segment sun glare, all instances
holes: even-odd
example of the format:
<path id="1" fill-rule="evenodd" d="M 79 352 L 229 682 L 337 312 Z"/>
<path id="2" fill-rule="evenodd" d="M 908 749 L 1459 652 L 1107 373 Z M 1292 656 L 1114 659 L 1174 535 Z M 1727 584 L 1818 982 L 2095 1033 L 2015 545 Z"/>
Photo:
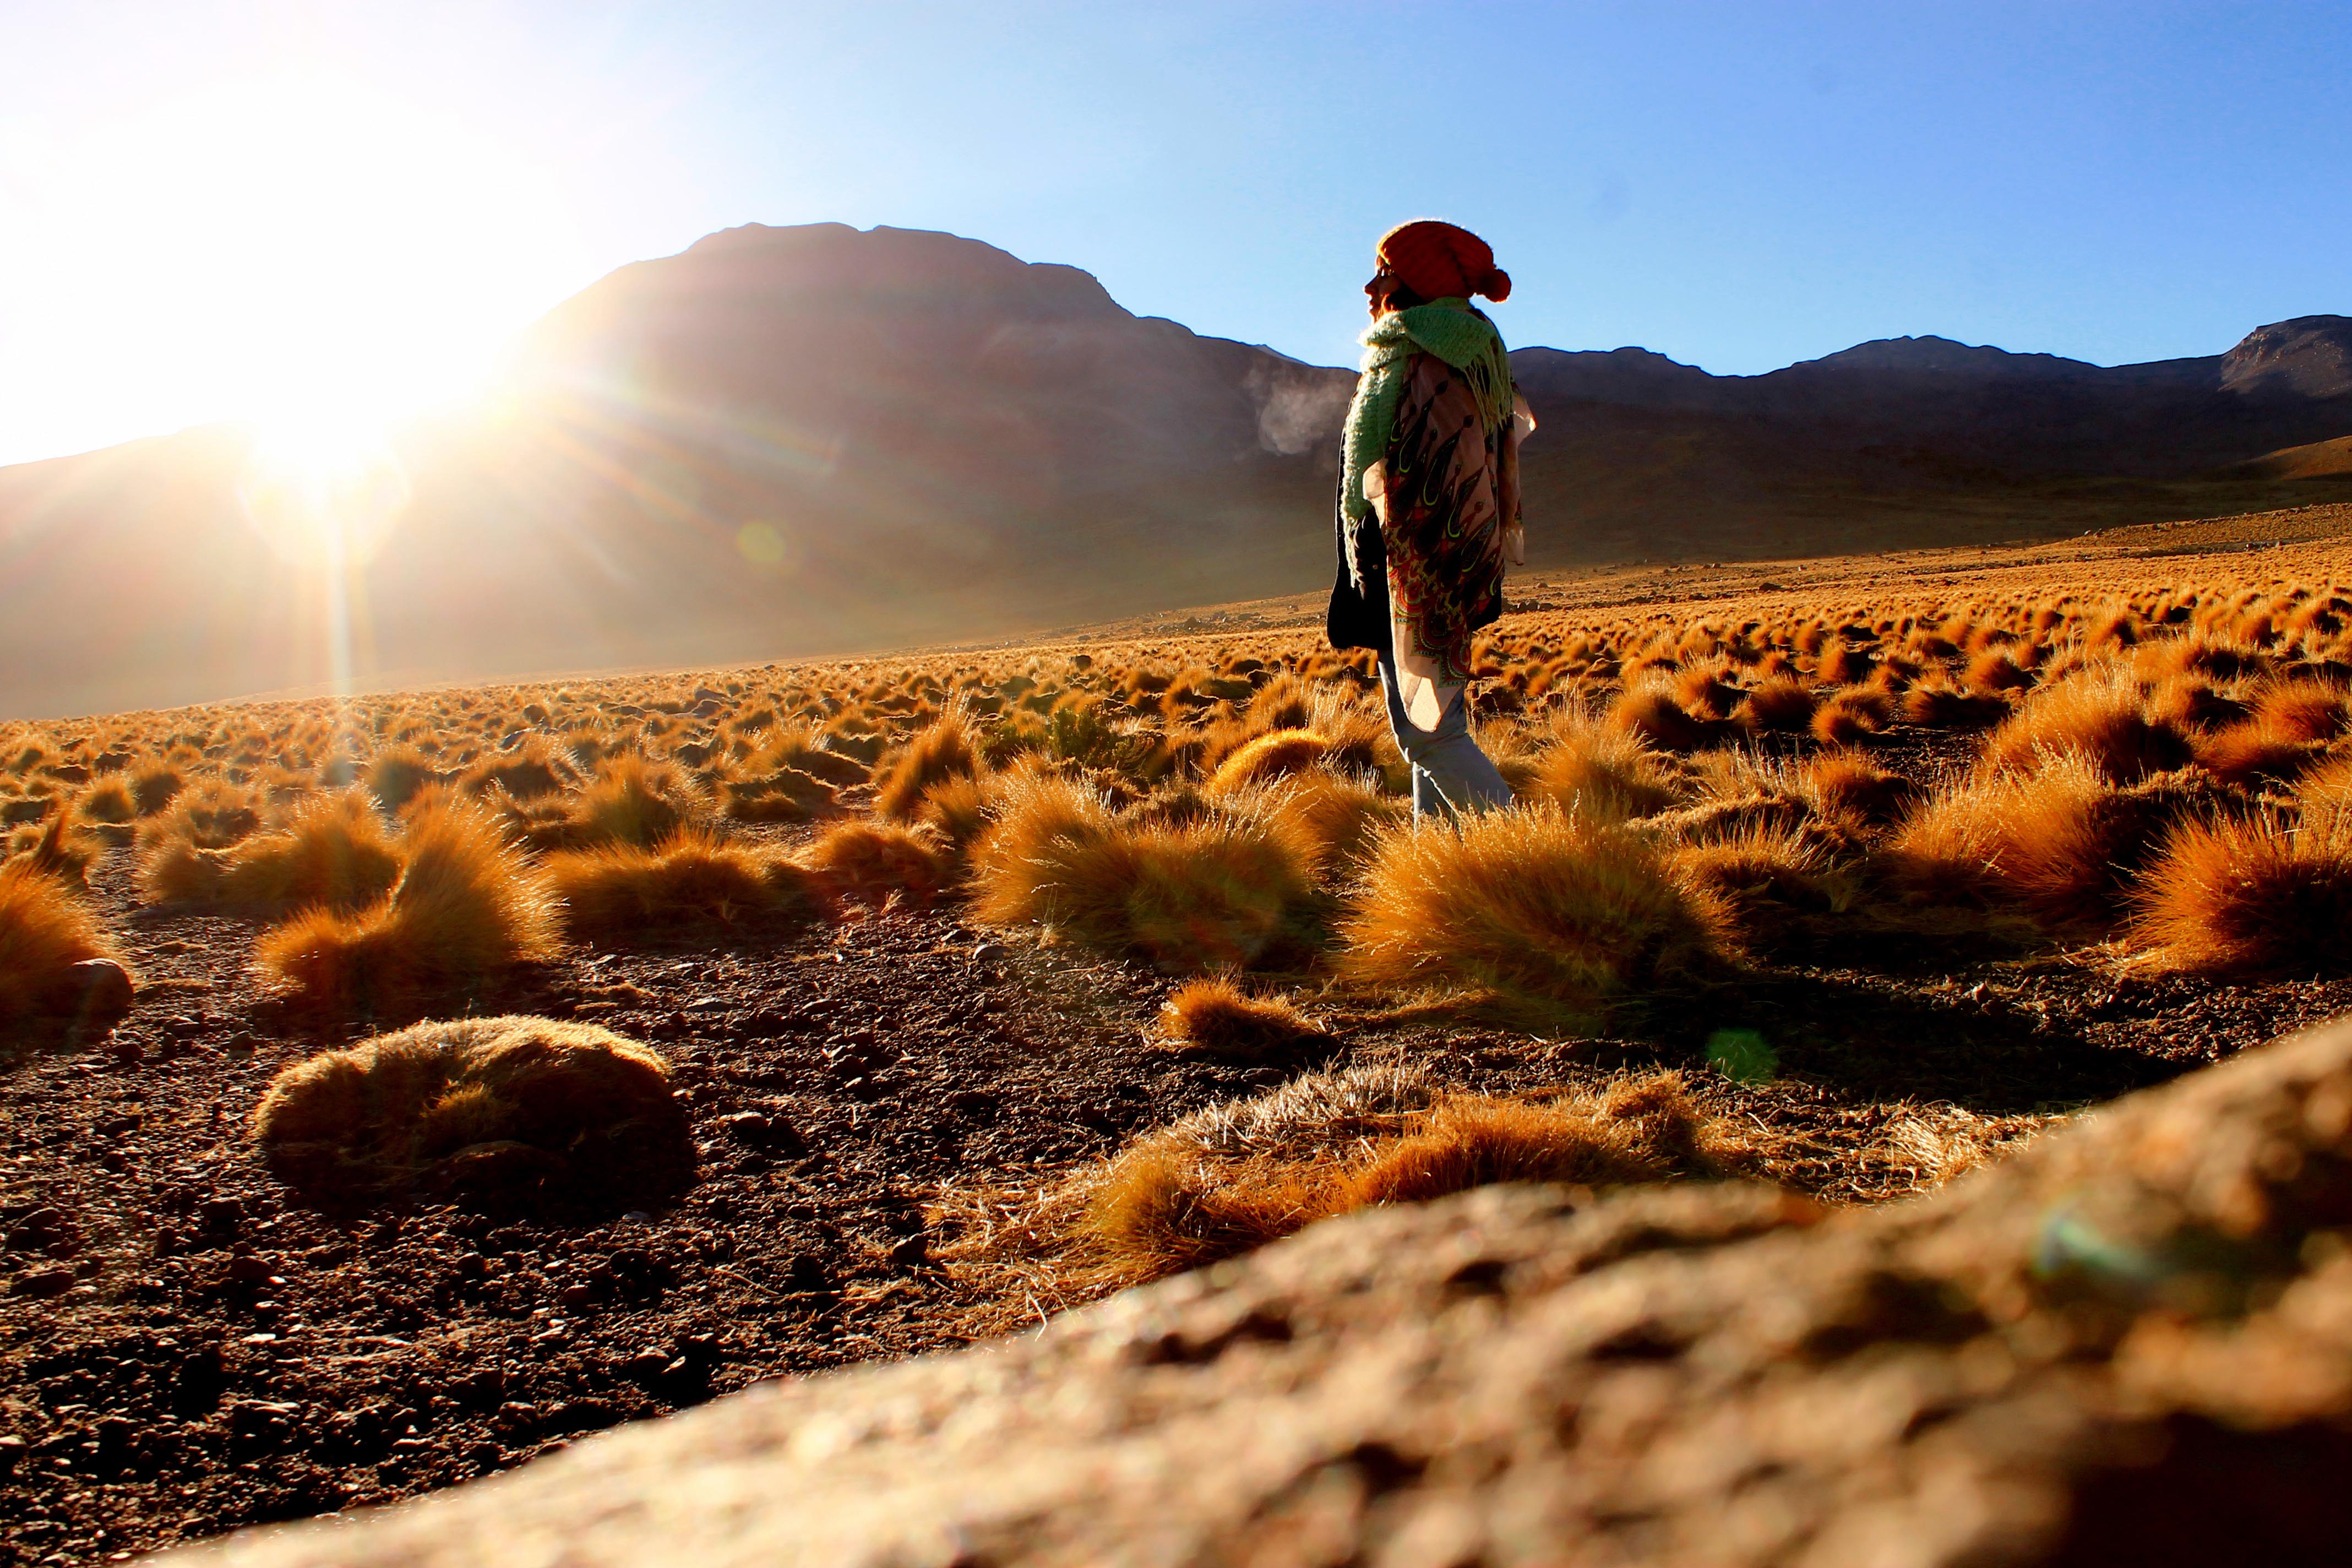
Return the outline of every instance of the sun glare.
<path id="1" fill-rule="evenodd" d="M 82 383 L 54 389 L 61 403 L 118 407 L 123 437 L 226 417 L 259 426 L 273 464 L 331 469 L 379 445 L 387 422 L 470 395 L 488 380 L 510 334 L 583 281 L 578 246 L 552 177 L 490 132 L 365 83 L 290 69 L 213 85 L 158 103 L 100 140 L 79 142 L 40 161 L 29 191 L 40 240 L 31 261 L 54 308 L 33 329 L 61 334 L 40 357 L 86 367 Z"/>

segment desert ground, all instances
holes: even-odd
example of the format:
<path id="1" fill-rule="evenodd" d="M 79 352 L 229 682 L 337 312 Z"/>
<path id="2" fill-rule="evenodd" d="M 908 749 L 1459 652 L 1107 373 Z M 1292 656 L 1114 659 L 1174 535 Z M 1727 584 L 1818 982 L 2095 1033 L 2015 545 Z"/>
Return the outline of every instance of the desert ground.
<path id="1" fill-rule="evenodd" d="M 1367 660 L 1324 647 L 1319 598 L 1261 601 L 906 655 L 117 714 L 0 728 L 0 1213 L 7 1289 L 0 1302 L 0 1563 L 99 1562 L 257 1523 L 378 1505 L 510 1467 L 583 1434 L 782 1375 L 959 1345 L 1288 1234 L 1327 1215 L 1520 1180 L 1586 1191 L 1748 1176 L 1840 1206 L 1916 1196 L 2096 1105 L 2347 1010 L 2352 988 L 2352 506 L 2329 505 L 2021 545 L 1738 564 L 1640 564 L 1528 575 L 1483 643 L 1479 721 L 1521 805 L 1459 827 L 1412 824 Z"/>

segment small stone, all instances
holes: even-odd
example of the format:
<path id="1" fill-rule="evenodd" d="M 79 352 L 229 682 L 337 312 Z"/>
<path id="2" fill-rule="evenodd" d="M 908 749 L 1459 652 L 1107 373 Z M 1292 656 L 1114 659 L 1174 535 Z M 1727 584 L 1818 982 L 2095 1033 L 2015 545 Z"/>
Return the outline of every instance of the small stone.
<path id="1" fill-rule="evenodd" d="M 110 1025 L 131 1013 L 133 1003 L 133 984 L 122 964 L 108 959 L 90 959 L 70 966 L 70 993 L 77 1000 L 83 1017 L 92 1022 Z"/>
<path id="2" fill-rule="evenodd" d="M 972 956 L 976 962 L 982 963 L 999 962 L 1009 956 L 1010 950 L 1003 944 L 992 942 L 983 942 L 974 948 Z"/>
<path id="3" fill-rule="evenodd" d="M 16 1277 L 9 1285 L 9 1295 L 39 1300 L 50 1300 L 62 1296 L 74 1288 L 74 1276 L 69 1268 L 48 1268 L 30 1271 Z"/>
<path id="4" fill-rule="evenodd" d="M 215 1197 L 203 1201 L 197 1207 L 198 1220 L 207 1231 L 233 1235 L 238 1229 L 244 1216 L 241 1202 L 234 1198 Z"/>
<path id="5" fill-rule="evenodd" d="M 28 1447 L 25 1439 L 16 1435 L 0 1435 L 0 1476 L 5 1476 L 12 1472 L 23 1459 L 28 1451 Z"/>
<path id="6" fill-rule="evenodd" d="M 593 1303 L 595 1292 L 588 1286 L 583 1284 L 573 1284 L 563 1288 L 559 1293 L 557 1298 L 559 1305 L 569 1310 L 575 1310 L 585 1307 Z"/>
<path id="7" fill-rule="evenodd" d="M 772 1130 L 772 1123 L 768 1116 L 755 1111 L 741 1111 L 722 1116 L 717 1120 L 720 1129 L 738 1142 L 752 1144 L 764 1143 Z"/>

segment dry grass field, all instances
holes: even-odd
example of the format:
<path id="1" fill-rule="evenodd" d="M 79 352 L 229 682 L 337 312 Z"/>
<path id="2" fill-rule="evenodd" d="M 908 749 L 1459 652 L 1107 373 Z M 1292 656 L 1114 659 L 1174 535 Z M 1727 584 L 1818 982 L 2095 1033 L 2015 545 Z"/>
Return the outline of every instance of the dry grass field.
<path id="1" fill-rule="evenodd" d="M 1318 602 L 1278 600 L 1070 631 L 1038 642 L 838 661 L 115 715 L 0 728 L 0 1479 L 15 1520 L 0 1562 L 88 1561 L 244 1524 L 388 1500 L 510 1465 L 589 1430 L 776 1375 L 950 1344 L 1265 1242 L 1329 1214 L 1517 1179 L 1587 1187 L 1752 1176 L 1843 1205 L 1921 1193 L 2081 1109 L 2345 1009 L 2352 994 L 2352 506 L 2091 534 L 2063 545 L 1538 574 L 1484 639 L 1479 723 L 1520 804 L 1459 829 L 1412 826 L 1368 662 L 1322 647 Z"/>

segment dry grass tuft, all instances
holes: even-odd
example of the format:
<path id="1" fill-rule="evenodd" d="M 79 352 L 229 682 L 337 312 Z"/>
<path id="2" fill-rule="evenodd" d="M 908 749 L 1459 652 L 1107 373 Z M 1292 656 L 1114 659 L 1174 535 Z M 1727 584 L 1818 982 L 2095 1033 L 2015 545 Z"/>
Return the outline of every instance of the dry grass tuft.
<path id="1" fill-rule="evenodd" d="M 1851 687 L 1832 693 L 1813 713 L 1810 728 L 1814 738 L 1826 746 L 1856 746 L 1884 732 L 1894 719 L 1894 700 L 1884 692 Z"/>
<path id="2" fill-rule="evenodd" d="M 1332 751 L 1332 742 L 1313 730 L 1289 727 L 1255 736 L 1225 757 L 1202 788 L 1211 796 L 1225 795 L 1252 784 L 1299 773 L 1323 761 Z"/>
<path id="3" fill-rule="evenodd" d="M 1636 734 L 1576 719 L 1555 724 L 1551 744 L 1538 754 L 1529 792 L 1556 805 L 1564 812 L 1605 822 L 1623 822 L 1673 809 L 1689 797 L 1689 785 L 1673 759 L 1649 747 Z"/>
<path id="4" fill-rule="evenodd" d="M 311 798 L 297 807 L 281 828 L 240 838 L 225 848 L 205 848 L 196 840 L 233 826 L 246 809 L 234 805 L 178 810 L 152 824 L 140 873 L 142 889 L 152 901 L 177 900 L 256 910 L 283 910 L 315 906 L 347 911 L 380 900 L 401 876 L 404 851 L 365 793 L 355 790 Z"/>
<path id="5" fill-rule="evenodd" d="M 1332 1215 L 1379 1204 L 1429 1201 L 1497 1182 L 1547 1182 L 1591 1188 L 1682 1176 L 1713 1178 L 1749 1168 L 1756 1159 L 1751 1146 L 1693 1105 L 1678 1075 L 1664 1074 L 1536 1100 L 1435 1093 L 1414 1073 L 1395 1068 L 1360 1068 L 1300 1078 L 1267 1093 L 1211 1108 L 1138 1140 L 1115 1159 L 1074 1179 L 1045 1217 L 1045 1242 L 1067 1283 L 1087 1289 L 1139 1283 L 1235 1256 Z"/>
<path id="6" fill-rule="evenodd" d="M 1625 689 L 1608 710 L 1608 724 L 1650 746 L 1668 752 L 1687 753 L 1705 748 L 1714 737 L 1714 726 L 1687 711 L 1671 686 L 1654 682 Z"/>
<path id="7" fill-rule="evenodd" d="M 939 899 L 953 879 L 954 867 L 942 839 L 931 828 L 850 819 L 829 826 L 801 856 L 802 863 L 835 898 L 877 904 L 898 897 L 922 905 Z"/>
<path id="8" fill-rule="evenodd" d="M 730 819 L 743 822 L 803 822 L 833 815 L 839 809 L 837 793 L 832 784 L 793 767 L 777 767 L 767 773 L 722 780 L 718 786 L 720 812 Z"/>
<path id="9" fill-rule="evenodd" d="M 478 983 L 518 963 L 548 959 L 558 947 L 558 911 L 541 877 L 483 810 L 459 799 L 442 799 L 417 811 L 406 834 L 407 866 L 388 899 L 353 914 L 316 907 L 264 933 L 256 946 L 255 965 L 267 979 L 310 1006 L 345 1010 L 395 1006 L 439 988 Z"/>
<path id="10" fill-rule="evenodd" d="M 692 1178 L 693 1153 L 686 1116 L 672 1096 L 666 1064 L 654 1050 L 593 1026 L 530 1017 L 502 1016 L 422 1025 L 299 1061 L 277 1075 L 253 1115 L 252 1135 L 273 1170 L 290 1184 L 335 1206 L 353 1206 L 395 1196 L 420 1185 L 503 1204 L 557 1197 L 603 1205 L 671 1197 Z"/>
<path id="11" fill-rule="evenodd" d="M 982 770 L 979 742 L 961 713 L 950 712 L 908 741 L 887 768 L 875 800 L 875 810 L 883 816 L 904 820 L 915 817 L 929 789 L 948 780 L 975 775 Z"/>
<path id="12" fill-rule="evenodd" d="M 1190 982 L 1174 991 L 1160 1009 L 1160 1025 L 1168 1037 L 1201 1053 L 1230 1060 L 1257 1062 L 1291 1053 L 1307 1042 L 1325 1038 L 1324 1031 L 1286 999 L 1252 997 L 1228 976 L 1217 976 Z"/>
<path id="13" fill-rule="evenodd" d="M 1837 868 L 1819 843 L 1799 828 L 1758 825 L 1713 841 L 1684 845 L 1667 852 L 1670 874 L 1705 907 L 1717 912 L 1736 945 L 1748 952 L 1777 954 L 1800 950 L 1821 939 L 1824 921 L 1847 911 L 1861 900 L 1855 879 Z"/>
<path id="14" fill-rule="evenodd" d="M 1216 815 L 1178 823 L 1118 819 L 1102 798 L 1070 782 L 1031 772 L 1006 780 L 996 821 L 975 847 L 975 913 L 986 924 L 1034 924 L 1090 946 L 1140 954 L 1172 971 L 1235 967 L 1305 954 L 1306 926 L 1315 904 L 1309 865 L 1297 838 L 1280 828 Z"/>
<path id="15" fill-rule="evenodd" d="M 1341 928 L 1340 972 L 1360 983 L 1404 990 L 1435 987 L 1491 993 L 1510 1006 L 1591 1020 L 1630 992 L 1670 975 L 1705 970 L 1721 955 L 1727 933 L 1724 911 L 1675 882 L 1654 850 L 1635 837 L 1543 806 L 1485 814 L 1456 827 L 1429 825 L 1392 830 L 1380 837 Z"/>
<path id="16" fill-rule="evenodd" d="M 2147 968 L 2210 975 L 2299 977 L 2343 973 L 2352 965 L 2352 823 L 2337 818 L 2304 827 L 2267 813 L 2245 817 L 2189 821 L 2175 827 L 2135 889 L 2135 913 L 2126 935 L 2137 963 Z"/>
<path id="17" fill-rule="evenodd" d="M 1822 817 L 1860 827 L 1881 828 L 1896 823 L 1923 792 L 1915 781 L 1855 757 L 1833 755 L 1814 759 L 1804 771 L 1800 784 Z"/>
<path id="18" fill-rule="evenodd" d="M 1732 713 L 1733 718 L 1750 732 L 1802 732 L 1810 727 L 1820 701 L 1809 686 L 1785 676 L 1766 679 L 1749 690 Z"/>
<path id="19" fill-rule="evenodd" d="M 531 847 L 543 849 L 584 847 L 611 843 L 652 846 L 708 819 L 712 810 L 695 777 L 674 763 L 652 761 L 633 752 L 607 757 L 592 782 L 561 802 L 559 816 L 531 822 L 525 836 Z"/>
<path id="20" fill-rule="evenodd" d="M 96 959 L 115 957 L 92 912 L 64 879 L 25 859 L 0 866 L 0 1032 L 69 1013 L 79 1002 L 73 966 Z"/>
<path id="21" fill-rule="evenodd" d="M 2082 756 L 2111 782 L 2128 784 L 2149 775 L 2179 769 L 2195 759 L 2188 736 L 2177 727 L 2152 716 L 2137 685 L 2121 674 L 2104 678 L 2085 675 L 2041 689 L 1987 740 L 1983 765 L 1999 772 L 2032 773 L 2052 756 L 2067 753 Z"/>
<path id="22" fill-rule="evenodd" d="M 689 926 L 730 926 L 753 917 L 785 913 L 809 917 L 819 912 L 806 877 L 777 876 L 776 855 L 727 843 L 707 831 L 688 830 L 651 848 L 620 843 L 551 855 L 544 864 L 548 886 L 562 905 L 565 930 L 575 938 L 625 939 L 641 932 L 668 931 Z"/>

